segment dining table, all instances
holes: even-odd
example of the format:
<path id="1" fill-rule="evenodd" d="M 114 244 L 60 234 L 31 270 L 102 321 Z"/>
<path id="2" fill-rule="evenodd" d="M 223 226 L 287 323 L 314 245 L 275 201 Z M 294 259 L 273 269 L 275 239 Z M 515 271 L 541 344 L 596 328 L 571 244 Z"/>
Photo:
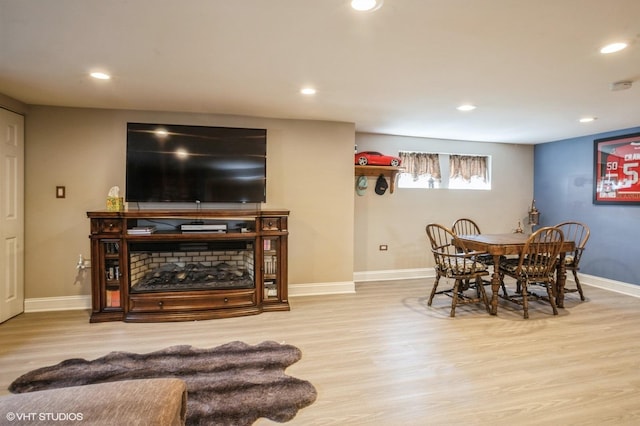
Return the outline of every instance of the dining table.
<path id="1" fill-rule="evenodd" d="M 493 273 L 491 282 L 492 294 L 490 308 L 490 312 L 493 316 L 497 314 L 498 300 L 498 294 L 500 289 L 501 283 L 499 271 L 499 266 L 502 256 L 517 255 L 521 255 L 525 245 L 530 236 L 529 234 L 521 233 L 506 233 L 502 234 L 489 234 L 459 235 L 458 237 L 464 245 L 469 250 L 489 253 L 493 258 Z M 559 259 L 557 263 L 556 276 L 554 291 L 557 307 L 562 308 L 564 303 L 564 289 L 566 278 L 566 270 L 565 261 L 566 253 L 575 251 L 575 245 L 574 241 L 564 240 L 560 250 Z"/>

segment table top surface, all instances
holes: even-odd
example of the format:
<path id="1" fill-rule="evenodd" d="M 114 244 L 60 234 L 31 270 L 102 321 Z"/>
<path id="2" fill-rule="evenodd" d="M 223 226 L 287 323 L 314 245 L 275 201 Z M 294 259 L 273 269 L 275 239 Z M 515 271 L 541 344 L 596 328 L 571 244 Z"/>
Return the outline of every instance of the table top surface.
<path id="1" fill-rule="evenodd" d="M 461 239 L 465 241 L 476 241 L 481 243 L 490 244 L 524 244 L 530 236 L 530 234 L 518 233 L 505 233 L 503 234 L 485 234 L 463 235 L 457 236 Z"/>
<path id="2" fill-rule="evenodd" d="M 468 249 L 486 251 L 495 255 L 514 254 L 518 254 L 523 247 L 531 234 L 517 233 L 505 233 L 503 234 L 489 234 L 461 235 L 457 237 L 463 242 Z M 566 240 L 561 248 L 563 252 L 573 251 L 575 246 L 574 242 Z"/>

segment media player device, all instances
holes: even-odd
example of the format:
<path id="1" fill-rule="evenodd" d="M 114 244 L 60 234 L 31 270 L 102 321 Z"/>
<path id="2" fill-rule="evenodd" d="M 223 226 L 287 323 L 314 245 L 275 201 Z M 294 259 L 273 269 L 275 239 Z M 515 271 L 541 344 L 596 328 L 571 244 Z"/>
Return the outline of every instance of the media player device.
<path id="1" fill-rule="evenodd" d="M 180 224 L 180 230 L 184 232 L 204 232 L 202 231 L 211 232 L 227 232 L 227 224 Z"/>

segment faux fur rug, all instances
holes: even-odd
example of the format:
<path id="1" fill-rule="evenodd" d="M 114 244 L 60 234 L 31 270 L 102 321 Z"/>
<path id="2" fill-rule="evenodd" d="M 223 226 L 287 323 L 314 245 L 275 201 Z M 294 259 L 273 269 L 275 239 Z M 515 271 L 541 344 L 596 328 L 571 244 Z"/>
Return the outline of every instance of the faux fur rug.
<path id="1" fill-rule="evenodd" d="M 316 390 L 311 383 L 284 374 L 284 369 L 301 359 L 301 351 L 293 346 L 270 341 L 266 341 L 253 346 L 240 342 L 233 342 L 210 349 L 201 349 L 186 345 L 170 347 L 166 349 L 145 354 L 122 352 L 112 352 L 105 356 L 91 361 L 77 358 L 66 360 L 56 365 L 41 368 L 27 373 L 17 379 L 10 385 L 9 390 L 15 393 L 132 379 L 177 377 L 185 381 L 187 386 L 187 424 L 198 425 L 250 425 L 262 416 L 278 422 L 285 422 L 294 418 L 298 410 L 313 403 L 317 395 Z"/>

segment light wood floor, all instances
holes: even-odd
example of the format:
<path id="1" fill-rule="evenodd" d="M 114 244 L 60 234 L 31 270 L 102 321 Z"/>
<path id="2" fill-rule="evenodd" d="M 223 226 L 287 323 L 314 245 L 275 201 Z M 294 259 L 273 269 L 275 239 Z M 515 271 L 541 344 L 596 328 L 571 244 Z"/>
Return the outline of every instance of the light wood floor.
<path id="1" fill-rule="evenodd" d="M 276 312 L 254 316 L 210 321 L 143 324 L 114 323 L 88 324 L 88 312 L 80 311 L 23 314 L 0 325 L 0 394 L 5 394 L 11 381 L 25 372 L 72 357 L 93 359 L 114 350 L 148 352 L 179 343 L 210 348 L 236 339 L 252 344 L 267 340 L 290 343 L 302 349 L 303 358 L 287 370 L 290 375 L 311 381 L 319 391 L 316 403 L 300 411 L 290 425 L 571 425 L 640 425 L 640 299 L 586 286 L 587 301 L 581 303 L 575 293 L 567 296 L 565 308 L 554 318 L 549 307 L 532 301 L 529 320 L 523 320 L 521 310 L 501 301 L 498 316 L 492 318 L 478 307 L 459 307 L 456 318 L 448 318 L 450 299 L 445 296 L 438 297 L 431 308 L 425 306 L 432 279 L 358 284 L 356 294 L 293 298 L 291 312 Z M 262 419 L 256 423 L 262 425 L 275 423 Z"/>

